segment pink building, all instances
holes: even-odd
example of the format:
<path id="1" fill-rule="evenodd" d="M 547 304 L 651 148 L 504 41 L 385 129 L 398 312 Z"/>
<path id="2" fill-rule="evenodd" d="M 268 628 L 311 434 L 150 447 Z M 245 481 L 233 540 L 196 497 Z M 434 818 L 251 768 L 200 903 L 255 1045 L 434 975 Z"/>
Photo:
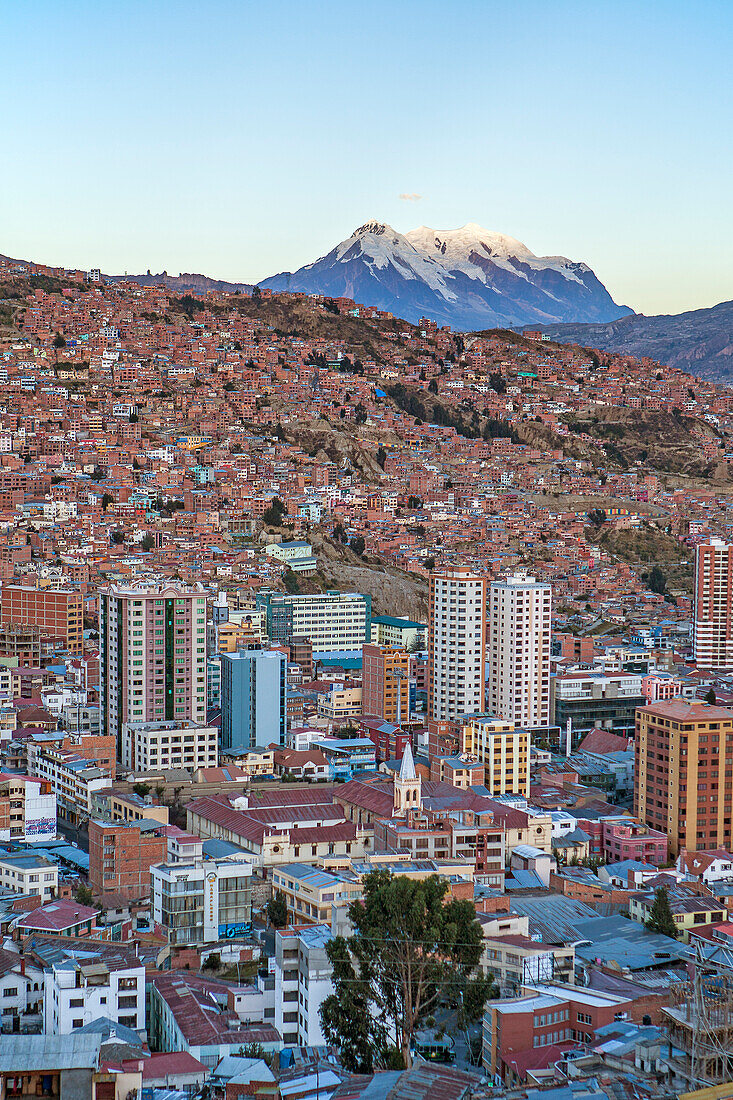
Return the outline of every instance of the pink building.
<path id="1" fill-rule="evenodd" d="M 650 828 L 646 825 L 626 819 L 610 819 L 602 821 L 602 849 L 607 862 L 619 862 L 625 860 L 634 860 L 662 867 L 668 861 L 668 839 L 665 833 Z"/>
<path id="2" fill-rule="evenodd" d="M 186 587 L 163 581 L 146 585 L 112 585 L 100 589 L 100 689 L 103 732 L 115 735 L 120 746 L 124 724 L 188 719 L 204 726 L 206 714 L 206 593 L 202 586 Z"/>
<path id="3" fill-rule="evenodd" d="M 682 681 L 673 676 L 668 674 L 651 673 L 642 679 L 642 691 L 647 705 L 660 701 L 665 701 L 682 695 Z"/>

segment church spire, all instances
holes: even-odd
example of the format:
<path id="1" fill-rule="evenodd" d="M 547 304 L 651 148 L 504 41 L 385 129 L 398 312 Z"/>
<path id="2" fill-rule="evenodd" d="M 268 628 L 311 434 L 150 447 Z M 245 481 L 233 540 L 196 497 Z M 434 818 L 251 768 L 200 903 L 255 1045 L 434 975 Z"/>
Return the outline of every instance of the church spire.
<path id="1" fill-rule="evenodd" d="M 394 785 L 393 816 L 405 816 L 408 810 L 416 810 L 421 809 L 421 779 L 416 771 L 410 741 L 405 744 L 399 775 L 395 778 Z"/>

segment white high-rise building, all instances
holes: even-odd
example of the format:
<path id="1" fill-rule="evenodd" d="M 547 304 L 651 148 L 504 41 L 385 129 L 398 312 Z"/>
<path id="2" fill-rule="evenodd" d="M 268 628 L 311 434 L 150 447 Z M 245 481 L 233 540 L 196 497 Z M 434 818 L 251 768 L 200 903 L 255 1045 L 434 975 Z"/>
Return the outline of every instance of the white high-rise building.
<path id="1" fill-rule="evenodd" d="M 450 721 L 468 713 L 484 711 L 484 671 L 485 667 L 487 579 L 467 567 L 455 566 L 431 574 L 429 599 L 428 692 L 428 718 L 434 722 Z"/>
<path id="2" fill-rule="evenodd" d="M 695 552 L 693 631 L 693 657 L 699 668 L 722 668 L 733 667 L 733 545 L 713 536 L 707 543 L 697 545 Z"/>
<path id="3" fill-rule="evenodd" d="M 489 595 L 488 690 L 487 710 L 518 727 L 545 726 L 549 724 L 550 708 L 549 687 L 551 622 L 551 586 L 524 574 L 516 574 L 491 583 Z"/>

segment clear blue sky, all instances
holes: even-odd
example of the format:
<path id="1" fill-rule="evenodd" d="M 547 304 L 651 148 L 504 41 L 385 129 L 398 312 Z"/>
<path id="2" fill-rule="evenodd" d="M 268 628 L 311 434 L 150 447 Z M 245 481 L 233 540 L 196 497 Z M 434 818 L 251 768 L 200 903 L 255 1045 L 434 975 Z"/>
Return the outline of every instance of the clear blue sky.
<path id="1" fill-rule="evenodd" d="M 732 0 L 516 0 L 260 1 L 31 0 L 3 5 L 3 114 L 0 183 L 0 253 L 109 272 L 182 269 L 250 282 L 315 259 L 372 216 L 405 231 L 420 224 L 452 229 L 470 220 L 519 238 L 538 254 L 563 254 L 589 263 L 617 300 L 648 314 L 708 306 L 733 296 L 733 104 L 730 52 L 733 33 Z"/>

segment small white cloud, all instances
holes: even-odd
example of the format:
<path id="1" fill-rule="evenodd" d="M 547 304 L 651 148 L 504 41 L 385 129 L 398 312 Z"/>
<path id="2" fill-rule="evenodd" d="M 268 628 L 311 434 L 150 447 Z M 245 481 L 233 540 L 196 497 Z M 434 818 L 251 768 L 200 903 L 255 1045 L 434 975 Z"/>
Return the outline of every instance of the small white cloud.
<path id="1" fill-rule="evenodd" d="M 417 202 L 422 200 L 423 196 L 419 194 L 415 193 L 402 193 L 398 196 L 400 200 L 410 202 Z"/>

